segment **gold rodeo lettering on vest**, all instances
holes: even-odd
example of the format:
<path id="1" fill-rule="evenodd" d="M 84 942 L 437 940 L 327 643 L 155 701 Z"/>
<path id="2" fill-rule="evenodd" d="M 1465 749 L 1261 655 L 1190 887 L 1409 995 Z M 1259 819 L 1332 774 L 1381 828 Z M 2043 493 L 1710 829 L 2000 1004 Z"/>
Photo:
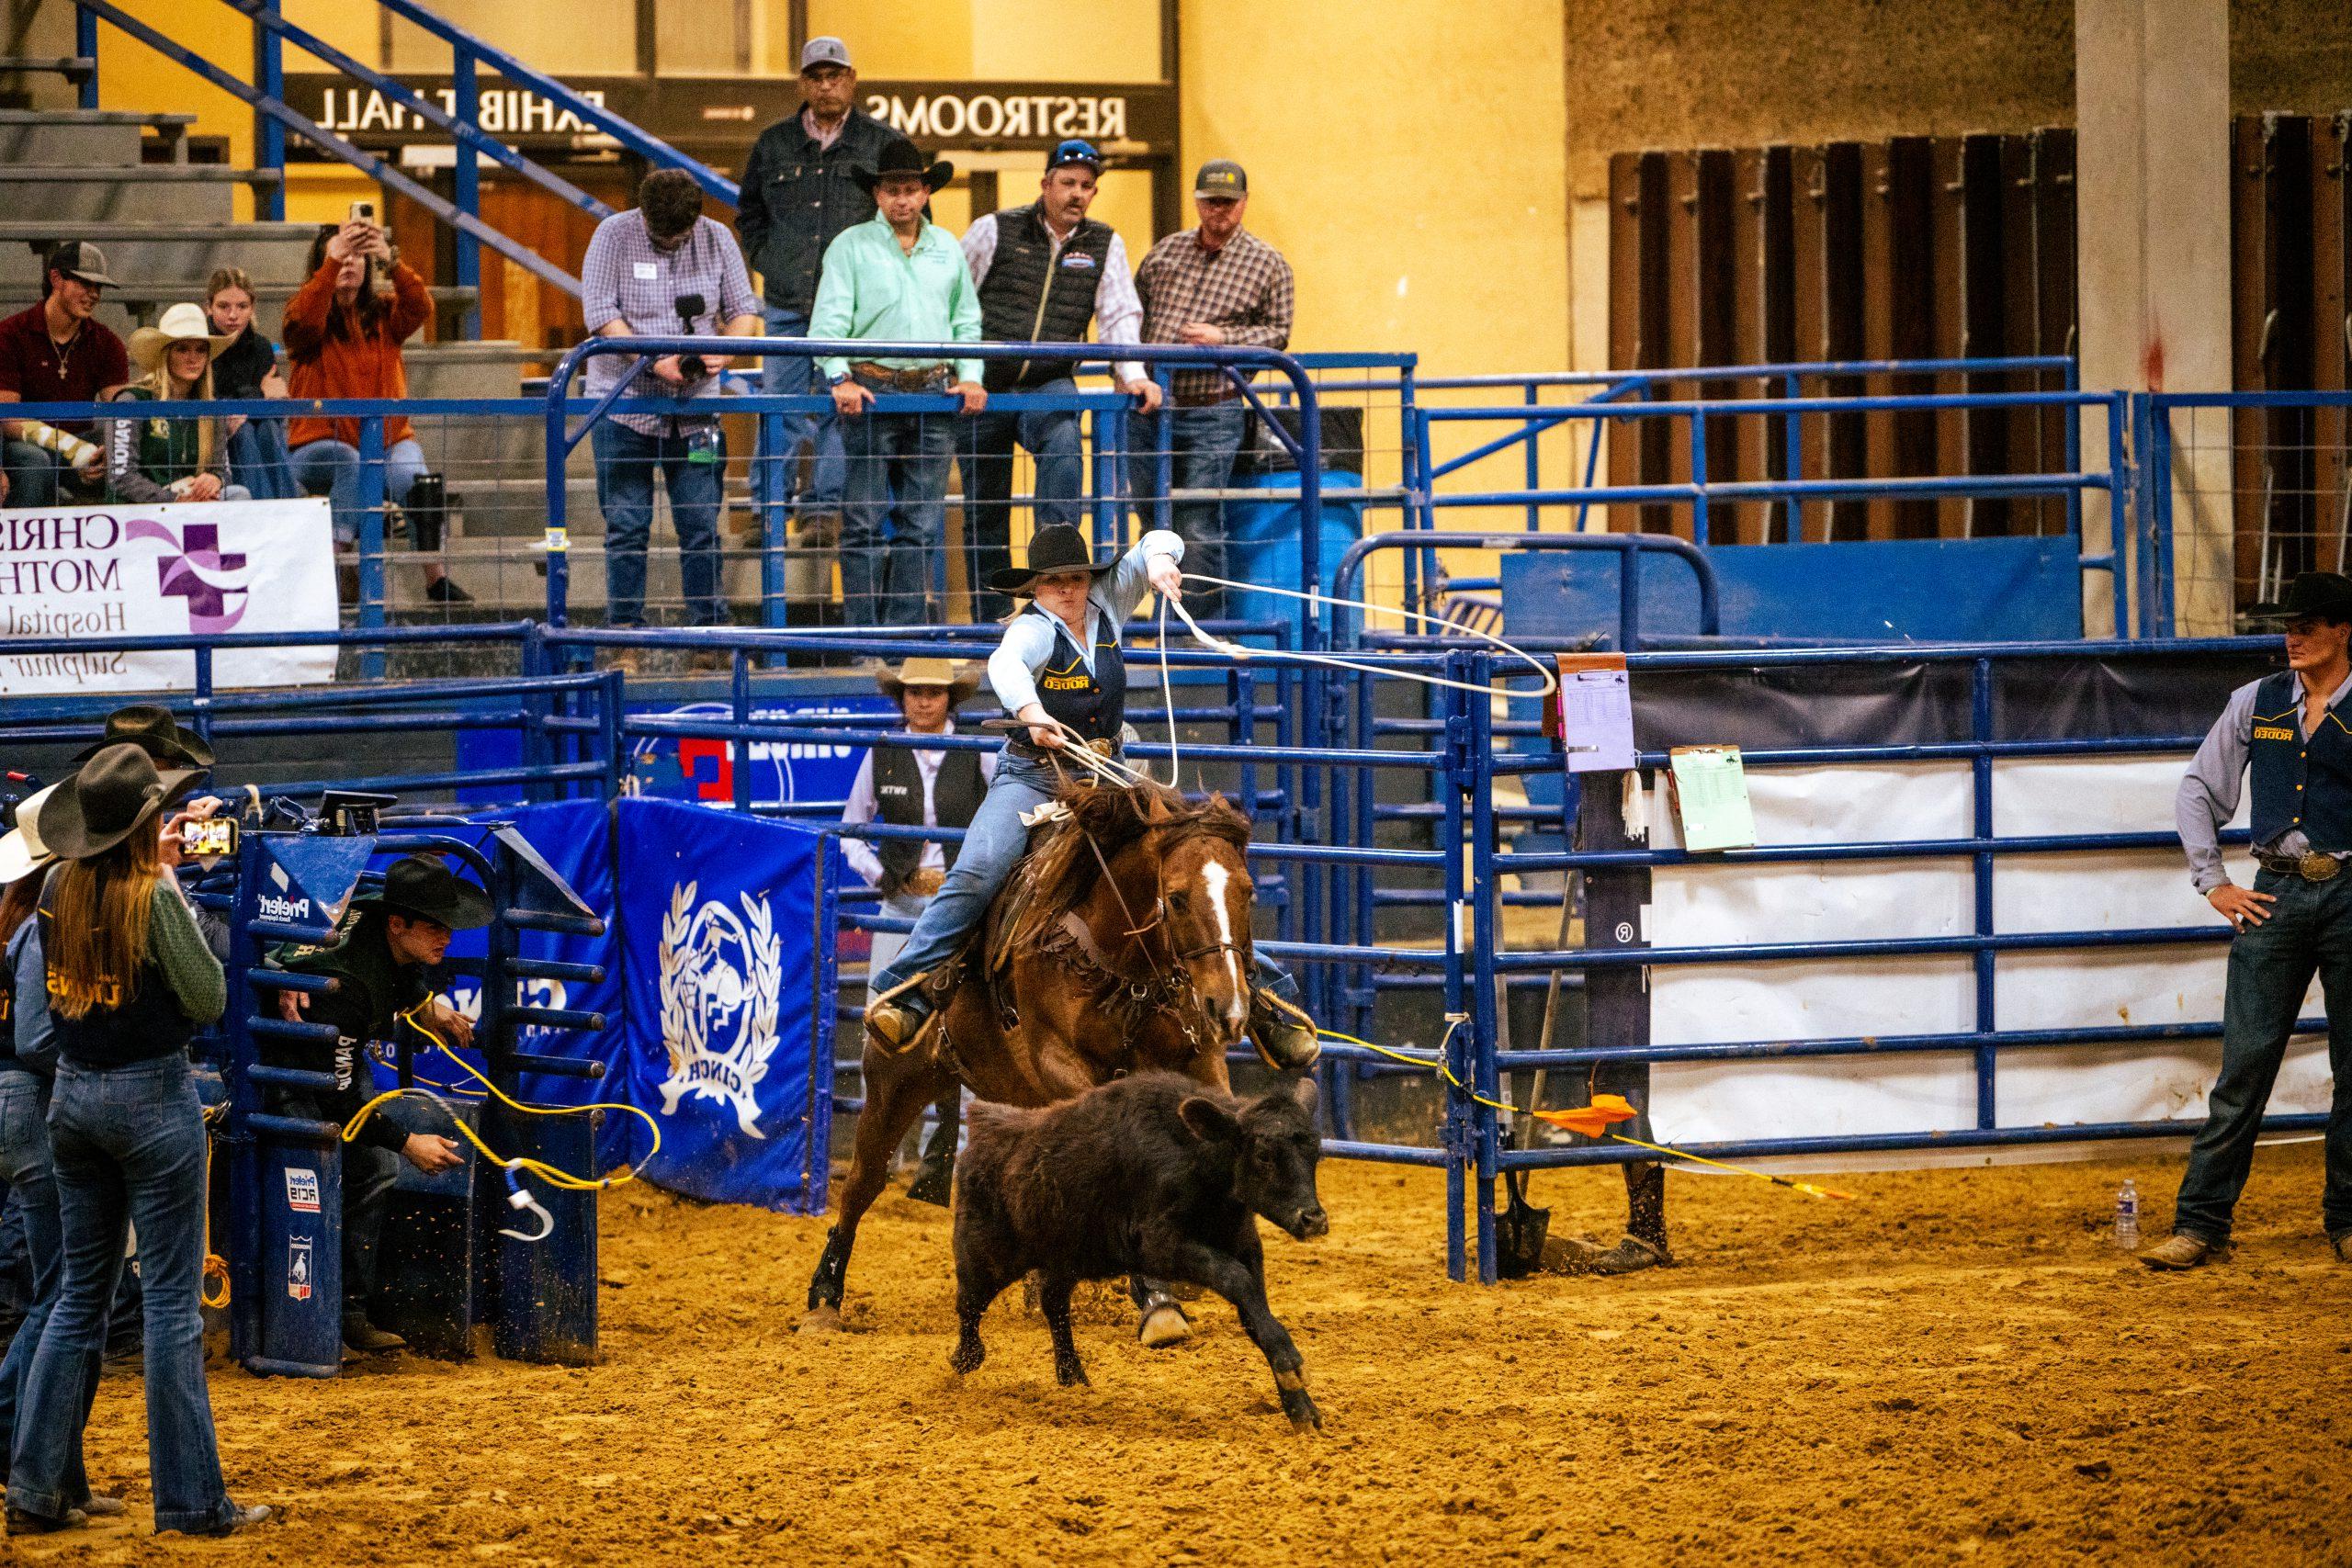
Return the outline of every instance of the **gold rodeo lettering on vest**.
<path id="1" fill-rule="evenodd" d="M 2294 732 L 2289 728 L 2273 726 L 2257 725 L 2253 728 L 2252 738 L 2256 740 L 2291 741 L 2296 739 Z"/>

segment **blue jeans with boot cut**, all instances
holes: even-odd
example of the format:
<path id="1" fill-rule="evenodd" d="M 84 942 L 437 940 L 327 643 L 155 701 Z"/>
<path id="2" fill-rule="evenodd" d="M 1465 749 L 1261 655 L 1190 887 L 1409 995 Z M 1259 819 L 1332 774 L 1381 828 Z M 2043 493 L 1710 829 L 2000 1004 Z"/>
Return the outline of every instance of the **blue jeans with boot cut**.
<path id="1" fill-rule="evenodd" d="M 2330 1239 L 2352 1233 L 2352 872 L 2320 884 L 2265 870 L 2256 876 L 2255 889 L 2276 897 L 2267 919 L 2235 934 L 2229 950 L 2221 1070 L 2210 1097 L 2207 1122 L 2195 1136 L 2176 1206 L 2174 1231 L 2219 1247 L 2230 1238 L 2233 1208 L 2247 1180 L 2256 1137 L 2295 1023 L 2315 973 L 2323 987 L 2334 1088 L 2324 1145 L 2326 1176 L 2321 1213 Z"/>
<path id="2" fill-rule="evenodd" d="M 57 1519 L 76 1501 L 69 1491 L 72 1453 L 86 1419 L 85 1391 L 96 1378 L 107 1317 L 130 1226 L 136 1225 L 145 1292 L 144 1382 L 155 1529 L 205 1532 L 232 1524 L 236 1512 L 223 1484 L 204 1371 L 200 1301 L 206 1195 L 206 1134 L 188 1057 L 178 1055 L 103 1071 L 65 1061 L 57 1074 L 50 1116 L 59 1196 L 63 1264 L 59 1298 L 43 1330 L 18 1419 L 7 1497 L 10 1506 Z"/>

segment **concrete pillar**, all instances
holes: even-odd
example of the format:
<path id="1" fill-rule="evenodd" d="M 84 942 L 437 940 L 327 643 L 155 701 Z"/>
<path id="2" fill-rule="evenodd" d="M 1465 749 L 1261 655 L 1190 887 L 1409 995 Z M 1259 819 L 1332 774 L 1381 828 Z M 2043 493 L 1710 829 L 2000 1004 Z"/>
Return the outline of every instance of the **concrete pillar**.
<path id="1" fill-rule="evenodd" d="M 2227 0 L 2075 0 L 2080 381 L 2086 389 L 2218 391 L 2231 387 L 2229 15 Z M 2232 627 L 2229 453 L 2219 447 L 2179 452 L 2172 474 L 2177 629 L 2182 635 L 2224 634 Z M 2094 554 L 2119 541 L 2117 585 L 2128 604 L 2133 559 L 2128 531 L 2114 532 L 2104 498 L 2092 496 L 2084 506 L 2085 549 Z M 2095 636 L 2117 627 L 2117 599 L 2104 577 L 2093 577 L 2085 593 L 2086 631 Z M 2104 422 L 2086 421 L 2083 446 L 2086 467 L 2100 463 L 2107 446 Z"/>

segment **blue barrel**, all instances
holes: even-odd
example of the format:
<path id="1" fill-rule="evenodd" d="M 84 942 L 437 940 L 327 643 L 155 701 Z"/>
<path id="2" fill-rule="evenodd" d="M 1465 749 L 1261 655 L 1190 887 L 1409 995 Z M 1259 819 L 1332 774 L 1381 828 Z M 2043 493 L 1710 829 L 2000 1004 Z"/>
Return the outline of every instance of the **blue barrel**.
<path id="1" fill-rule="evenodd" d="M 1300 545 L 1303 529 L 1300 503 L 1294 498 L 1258 502 L 1228 502 L 1224 508 L 1227 566 L 1222 575 L 1231 580 L 1305 590 Z M 1323 502 L 1319 561 L 1320 589 L 1330 592 L 1337 564 L 1344 552 L 1363 536 L 1361 502 Z M 1301 631 L 1315 608 L 1306 603 L 1273 594 L 1237 590 L 1228 592 L 1226 613 L 1228 618 L 1283 622 L 1292 628 L 1291 646 L 1298 647 Z M 1235 476 L 1234 486 L 1295 492 L 1299 477 L 1291 471 L 1251 477 Z M 1326 472 L 1322 482 L 1331 488 L 1360 488 L 1361 477 L 1344 472 Z"/>

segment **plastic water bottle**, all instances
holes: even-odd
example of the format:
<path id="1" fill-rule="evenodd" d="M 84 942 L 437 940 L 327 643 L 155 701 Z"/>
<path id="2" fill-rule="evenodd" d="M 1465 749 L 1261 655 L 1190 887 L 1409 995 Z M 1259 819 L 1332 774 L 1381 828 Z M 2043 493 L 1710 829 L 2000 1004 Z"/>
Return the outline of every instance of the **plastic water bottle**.
<path id="1" fill-rule="evenodd" d="M 2113 1243 L 2118 1249 L 2135 1250 L 2139 1244 L 2139 1197 L 2134 1180 L 2127 1178 L 2116 1197 Z"/>

